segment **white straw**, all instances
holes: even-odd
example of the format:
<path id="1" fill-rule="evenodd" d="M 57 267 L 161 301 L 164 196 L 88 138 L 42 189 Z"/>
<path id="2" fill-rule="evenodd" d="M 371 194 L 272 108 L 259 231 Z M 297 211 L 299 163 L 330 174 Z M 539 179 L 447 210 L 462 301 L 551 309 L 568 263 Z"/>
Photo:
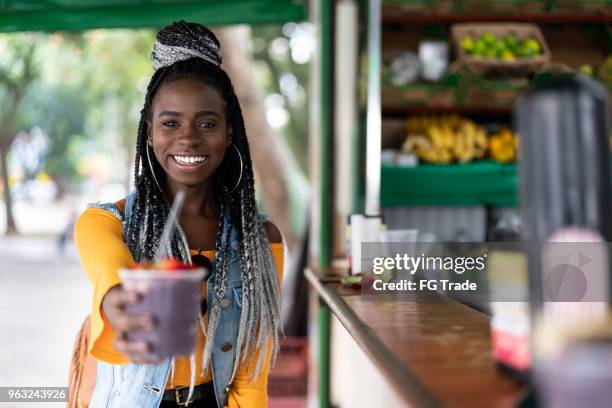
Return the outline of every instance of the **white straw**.
<path id="1" fill-rule="evenodd" d="M 158 262 L 165 257 L 170 257 L 172 253 L 170 246 L 171 239 L 175 231 L 178 224 L 178 215 L 181 211 L 185 195 L 185 191 L 180 189 L 175 196 L 173 204 L 165 224 L 158 248 L 155 254 L 154 261 Z"/>

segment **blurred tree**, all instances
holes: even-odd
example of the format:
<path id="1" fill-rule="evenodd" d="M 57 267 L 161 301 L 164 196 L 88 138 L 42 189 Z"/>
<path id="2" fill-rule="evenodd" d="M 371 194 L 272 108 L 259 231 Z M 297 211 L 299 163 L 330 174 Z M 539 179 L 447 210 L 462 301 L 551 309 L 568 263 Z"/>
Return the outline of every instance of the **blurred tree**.
<path id="1" fill-rule="evenodd" d="M 305 282 L 302 272 L 305 250 L 304 242 L 309 204 L 309 186 L 307 176 L 308 150 L 308 95 L 309 61 L 312 54 L 313 39 L 308 24 L 288 23 L 282 26 L 230 27 L 217 31 L 223 46 L 224 65 L 233 82 L 241 102 L 250 141 L 251 152 L 262 203 L 271 219 L 279 228 L 289 249 L 286 261 L 283 296 L 283 324 L 290 335 L 302 335 L 296 322 L 304 322 L 303 287 L 299 282 Z"/>
<path id="2" fill-rule="evenodd" d="M 289 247 L 290 251 L 296 250 L 299 239 L 291 227 L 289 208 L 289 199 L 287 174 L 291 174 L 297 165 L 293 154 L 284 140 L 267 122 L 261 93 L 257 86 L 252 70 L 244 68 L 253 66 L 253 60 L 249 45 L 251 41 L 251 29 L 247 26 L 232 26 L 216 29 L 215 33 L 219 39 L 223 53 L 223 66 L 232 80 L 234 87 L 239 98 L 245 122 L 255 172 L 263 191 L 262 199 L 271 220 L 277 225 Z"/>
<path id="3" fill-rule="evenodd" d="M 149 55 L 154 32 L 147 30 L 94 30 L 83 32 L 57 33 L 46 36 L 41 59 L 48 62 L 41 67 L 41 76 L 24 100 L 18 127 L 26 131 L 35 126 L 41 128 L 50 140 L 52 147 L 46 158 L 44 169 L 57 183 L 59 200 L 69 188 L 77 185 L 83 179 L 78 167 L 84 153 L 102 153 L 111 158 L 113 170 L 110 181 L 121 182 L 128 187 L 132 159 L 134 154 L 136 129 L 144 96 L 143 92 L 152 70 Z"/>
<path id="4" fill-rule="evenodd" d="M 264 107 L 267 121 L 276 134 L 288 147 L 283 149 L 283 155 L 290 156 L 293 163 L 288 173 L 284 175 L 286 185 L 288 202 L 288 213 L 291 230 L 295 236 L 301 237 L 306 227 L 309 208 L 310 185 L 308 181 L 308 154 L 309 148 L 308 125 L 309 77 L 310 61 L 314 52 L 314 38 L 311 24 L 290 22 L 283 25 L 265 25 L 252 27 L 251 52 L 254 63 L 253 70 L 257 85 L 262 88 L 264 96 Z"/>
<path id="5" fill-rule="evenodd" d="M 71 154 L 70 145 L 82 138 L 87 112 L 87 106 L 84 93 L 73 86 L 69 88 L 58 83 L 50 89 L 39 84 L 34 88 L 36 92 L 29 92 L 22 102 L 22 107 L 18 125 L 19 129 L 31 129 L 36 126 L 40 127 L 48 138 L 50 143 L 50 148 L 45 157 L 44 169 L 57 185 L 58 191 L 58 199 L 62 199 L 70 186 L 78 183 L 83 178 L 77 170 L 77 164 L 78 156 Z"/>
<path id="6" fill-rule="evenodd" d="M 262 81 L 266 95 L 278 95 L 282 97 L 282 108 L 288 112 L 287 124 L 280 129 L 289 146 L 302 173 L 307 176 L 308 148 L 308 85 L 309 71 L 308 58 L 300 59 L 293 56 L 295 48 L 302 48 L 297 52 L 309 52 L 299 40 L 301 35 L 305 37 L 307 33 L 297 23 L 288 23 L 283 26 L 273 25 L 253 26 L 251 46 L 254 61 L 258 61 L 265 73 Z"/>
<path id="7" fill-rule="evenodd" d="M 150 56 L 155 36 L 153 30 L 95 30 L 85 34 L 82 58 L 84 64 L 80 67 L 84 80 L 83 86 L 89 94 L 91 107 L 90 126 L 115 136 L 122 151 L 119 157 L 126 164 L 116 167 L 126 169 L 119 177 L 129 191 L 131 163 L 135 153 L 136 133 L 141 110 L 144 102 L 144 92 L 149 79 L 153 72 Z"/>
<path id="8" fill-rule="evenodd" d="M 12 206 L 12 200 L 9 182 L 10 178 L 8 163 L 8 151 L 16 134 L 15 129 L 19 107 L 22 100 L 29 87 L 36 78 L 38 73 L 36 68 L 35 59 L 40 36 L 35 34 L 4 34 L 0 40 L 0 92 L 0 162 L 3 185 L 4 198 L 6 213 L 6 235 L 17 234 L 17 229 L 14 218 Z"/>

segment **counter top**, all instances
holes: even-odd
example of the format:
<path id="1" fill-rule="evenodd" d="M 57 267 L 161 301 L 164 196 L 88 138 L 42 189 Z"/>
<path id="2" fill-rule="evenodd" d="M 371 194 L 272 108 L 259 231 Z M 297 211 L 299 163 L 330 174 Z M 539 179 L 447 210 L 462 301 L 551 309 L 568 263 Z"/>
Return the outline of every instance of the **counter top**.
<path id="1" fill-rule="evenodd" d="M 380 370 L 385 377 L 407 404 L 417 406 L 512 407 L 524 389 L 514 381 L 499 373 L 491 356 L 491 343 L 488 316 L 451 299 L 440 296 L 434 300 L 418 301 L 390 295 L 362 296 L 360 290 L 344 287 L 337 282 L 322 280 L 311 270 L 306 270 L 307 279 L 345 328 Z"/>

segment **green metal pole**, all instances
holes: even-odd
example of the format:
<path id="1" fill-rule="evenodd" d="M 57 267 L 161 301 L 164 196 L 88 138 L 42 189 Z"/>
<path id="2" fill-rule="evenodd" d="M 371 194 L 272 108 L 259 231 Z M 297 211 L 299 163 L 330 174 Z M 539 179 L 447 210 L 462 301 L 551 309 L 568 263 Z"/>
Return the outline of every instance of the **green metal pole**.
<path id="1" fill-rule="evenodd" d="M 319 0 L 320 52 L 320 140 L 319 147 L 321 186 L 320 202 L 319 267 L 324 268 L 330 265 L 331 261 L 332 226 L 331 217 L 332 212 L 333 180 L 334 175 L 332 163 L 333 136 L 332 132 L 333 84 L 333 0 Z M 319 370 L 318 376 L 319 408 L 328 408 L 330 404 L 329 398 L 330 348 L 330 313 L 329 308 L 319 301 L 318 314 Z"/>
<path id="2" fill-rule="evenodd" d="M 331 0 L 320 0 L 320 87 L 320 149 L 319 154 L 321 170 L 321 177 L 320 212 L 321 216 L 320 225 L 320 243 L 319 266 L 325 269 L 331 262 L 331 240 L 332 236 L 331 223 L 331 217 L 333 170 L 330 162 L 332 153 L 330 148 L 332 139 L 331 114 L 333 107 L 332 93 L 333 59 L 331 52 L 333 39 L 332 24 Z"/>
<path id="3" fill-rule="evenodd" d="M 331 314 L 330 309 L 320 300 L 318 309 L 319 347 L 319 408 L 329 408 L 330 404 L 330 389 L 329 385 L 330 381 L 330 344 Z"/>

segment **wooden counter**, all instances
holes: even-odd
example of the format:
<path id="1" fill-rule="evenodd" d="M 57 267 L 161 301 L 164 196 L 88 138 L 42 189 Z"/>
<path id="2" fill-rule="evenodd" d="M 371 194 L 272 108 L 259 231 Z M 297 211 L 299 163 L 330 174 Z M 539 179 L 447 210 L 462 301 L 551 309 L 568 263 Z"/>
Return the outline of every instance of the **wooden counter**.
<path id="1" fill-rule="evenodd" d="M 362 296 L 359 290 L 342 287 L 339 283 L 324 283 L 312 271 L 307 270 L 306 275 L 309 282 L 354 339 L 371 359 L 406 403 L 415 407 L 436 406 L 481 407 L 512 407 L 524 389 L 512 380 L 498 373 L 491 356 L 491 346 L 488 316 L 448 298 L 426 301 L 417 301 L 390 295 Z"/>

